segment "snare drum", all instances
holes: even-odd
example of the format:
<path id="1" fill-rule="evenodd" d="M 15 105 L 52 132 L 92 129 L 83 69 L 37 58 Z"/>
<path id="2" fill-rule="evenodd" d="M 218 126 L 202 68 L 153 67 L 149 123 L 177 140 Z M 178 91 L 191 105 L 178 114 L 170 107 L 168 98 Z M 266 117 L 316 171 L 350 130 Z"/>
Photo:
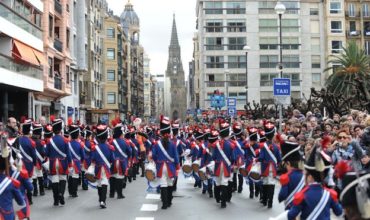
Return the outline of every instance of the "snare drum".
<path id="1" fill-rule="evenodd" d="M 149 181 L 154 181 L 156 177 L 156 168 L 155 163 L 149 162 L 151 163 L 146 164 L 145 169 L 145 176 L 148 180 Z"/>
<path id="2" fill-rule="evenodd" d="M 93 183 L 96 182 L 95 173 L 95 165 L 93 164 L 91 164 L 85 174 L 85 178 L 89 181 Z"/>
<path id="3" fill-rule="evenodd" d="M 253 164 L 251 169 L 249 173 L 249 177 L 253 180 L 255 181 L 259 181 L 261 178 L 261 163 L 259 162 Z"/>
<path id="4" fill-rule="evenodd" d="M 240 167 L 239 168 L 239 173 L 244 177 L 248 176 L 248 172 L 247 172 L 245 164 Z"/>
<path id="5" fill-rule="evenodd" d="M 191 159 L 186 159 L 182 167 L 182 169 L 184 173 L 189 174 L 192 172 Z"/>
<path id="6" fill-rule="evenodd" d="M 195 173 L 199 172 L 200 162 L 201 164 L 201 159 L 199 159 L 195 160 L 192 164 L 192 169 Z"/>
<path id="7" fill-rule="evenodd" d="M 214 175 L 215 163 L 216 162 L 212 161 L 206 166 L 208 171 L 211 176 L 213 176 Z"/>
<path id="8" fill-rule="evenodd" d="M 205 165 L 203 168 L 199 169 L 198 174 L 201 180 L 203 181 L 207 180 L 206 169 Z"/>

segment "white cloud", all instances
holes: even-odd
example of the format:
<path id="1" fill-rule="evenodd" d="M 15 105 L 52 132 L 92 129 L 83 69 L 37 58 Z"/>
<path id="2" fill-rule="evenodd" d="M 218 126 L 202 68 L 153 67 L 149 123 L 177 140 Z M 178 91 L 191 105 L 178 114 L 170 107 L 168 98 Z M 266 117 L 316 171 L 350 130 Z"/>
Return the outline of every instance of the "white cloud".
<path id="1" fill-rule="evenodd" d="M 179 41 L 180 43 L 182 55 L 182 62 L 187 76 L 188 72 L 188 64 L 192 59 L 193 46 L 192 39 L 195 31 L 195 22 L 196 18 L 195 13 L 196 0 L 131 0 L 135 11 L 138 15 L 140 19 L 140 26 L 141 30 L 140 37 L 141 43 L 151 60 L 151 70 L 152 74 L 164 74 L 167 67 L 168 53 L 168 48 L 170 41 L 173 17 L 174 12 L 176 15 L 176 21 Z M 127 0 L 107 0 L 110 9 L 112 9 L 116 15 L 120 15 L 123 11 Z"/>

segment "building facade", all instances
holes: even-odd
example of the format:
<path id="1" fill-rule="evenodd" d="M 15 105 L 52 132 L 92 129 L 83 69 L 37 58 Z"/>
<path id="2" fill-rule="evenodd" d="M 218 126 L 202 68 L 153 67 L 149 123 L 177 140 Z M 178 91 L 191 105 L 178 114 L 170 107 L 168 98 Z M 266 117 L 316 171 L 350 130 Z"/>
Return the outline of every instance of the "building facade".
<path id="1" fill-rule="evenodd" d="M 245 103 L 255 101 L 261 103 L 270 104 L 274 103 L 272 90 L 273 78 L 280 76 L 276 68 L 279 61 L 279 19 L 274 10 L 277 1 L 233 1 L 229 0 L 217 1 L 197 0 L 197 25 L 198 35 L 194 38 L 195 46 L 195 75 L 194 80 L 200 80 L 195 83 L 196 101 L 201 109 L 207 109 L 210 105 L 210 97 L 217 88 L 227 98 L 237 98 L 237 110 L 243 110 Z M 311 87 L 321 88 L 324 77 L 322 73 L 325 68 L 325 54 L 322 54 L 322 50 L 325 46 L 325 35 L 324 2 L 317 0 L 302 0 L 300 1 L 281 1 L 286 7 L 286 11 L 282 18 L 282 42 L 283 78 L 291 78 L 291 94 L 293 99 L 304 99 L 304 95 L 309 96 Z M 251 48 L 248 53 L 242 49 L 246 44 Z M 199 82 L 199 89 L 196 87 Z"/>
<path id="2" fill-rule="evenodd" d="M 151 88 L 152 84 L 151 82 L 150 63 L 150 59 L 148 55 L 146 54 L 144 54 L 144 119 L 148 122 L 151 116 Z"/>
<path id="3" fill-rule="evenodd" d="M 163 75 L 159 76 L 157 75 L 156 79 L 155 94 L 156 111 L 155 114 L 156 121 L 158 122 L 160 115 L 164 115 L 163 114 L 165 111 L 165 100 L 164 96 L 165 92 L 164 80 L 164 76 Z"/>
<path id="4" fill-rule="evenodd" d="M 48 64 L 45 58 L 42 29 L 43 29 L 42 17 L 44 12 L 44 7 L 42 1 L 38 0 L 30 1 L 8 1 L 0 1 L 0 70 L 1 74 L 0 81 L 0 111 L 1 119 L 4 123 L 8 117 L 14 117 L 18 119 L 23 115 L 33 117 L 34 110 L 35 94 L 44 92 L 43 70 L 47 71 Z"/>

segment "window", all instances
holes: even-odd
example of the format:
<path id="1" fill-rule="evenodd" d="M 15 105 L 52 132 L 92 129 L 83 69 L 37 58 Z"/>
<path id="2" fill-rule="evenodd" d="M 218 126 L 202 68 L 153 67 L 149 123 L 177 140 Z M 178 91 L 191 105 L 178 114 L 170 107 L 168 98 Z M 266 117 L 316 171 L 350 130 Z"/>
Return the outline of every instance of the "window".
<path id="1" fill-rule="evenodd" d="M 320 33 L 320 28 L 319 21 L 312 21 L 311 19 L 310 24 L 311 33 L 316 33 L 314 34 Z"/>
<path id="2" fill-rule="evenodd" d="M 283 55 L 282 60 L 285 68 L 299 68 L 300 66 L 299 55 Z"/>
<path id="3" fill-rule="evenodd" d="M 116 59 L 115 58 L 115 49 L 113 48 L 108 48 L 107 51 L 107 59 L 112 60 Z"/>
<path id="4" fill-rule="evenodd" d="M 243 56 L 228 56 L 228 68 L 246 68 L 246 58 L 243 54 Z"/>
<path id="5" fill-rule="evenodd" d="M 274 78 L 278 78 L 278 74 L 274 73 L 261 73 L 260 78 L 260 86 L 273 86 L 273 80 Z"/>
<path id="6" fill-rule="evenodd" d="M 282 30 L 283 34 L 285 32 L 298 32 L 299 30 L 299 24 L 298 19 L 282 19 Z"/>
<path id="7" fill-rule="evenodd" d="M 113 92 L 108 92 L 107 95 L 107 104 L 115 104 L 116 102 L 116 94 Z"/>
<path id="8" fill-rule="evenodd" d="M 312 73 L 312 83 L 318 85 L 316 84 L 321 84 L 321 73 Z"/>
<path id="9" fill-rule="evenodd" d="M 365 41 L 365 51 L 366 55 L 370 55 L 370 41 Z"/>
<path id="10" fill-rule="evenodd" d="M 370 17 L 369 8 L 368 4 L 367 3 L 363 3 L 362 8 L 364 18 L 365 17 Z"/>
<path id="11" fill-rule="evenodd" d="M 69 48 L 70 42 L 70 31 L 67 27 L 66 34 L 66 47 Z"/>
<path id="12" fill-rule="evenodd" d="M 230 32 L 246 32 L 246 28 L 245 21 L 241 20 L 228 20 L 227 23 L 227 31 Z"/>
<path id="13" fill-rule="evenodd" d="M 205 2 L 204 11 L 205 9 L 205 14 L 221 14 L 223 13 L 222 6 L 222 2 Z"/>
<path id="14" fill-rule="evenodd" d="M 223 38 L 219 37 L 210 37 L 206 38 L 206 45 L 205 43 L 206 50 L 223 50 Z"/>
<path id="15" fill-rule="evenodd" d="M 115 81 L 115 70 L 107 70 L 107 81 Z"/>
<path id="16" fill-rule="evenodd" d="M 310 15 L 314 16 L 319 15 L 319 11 L 318 8 L 310 8 Z"/>
<path id="17" fill-rule="evenodd" d="M 320 55 L 313 55 L 311 56 L 312 68 L 321 68 L 321 60 Z"/>
<path id="18" fill-rule="evenodd" d="M 285 6 L 286 8 L 286 12 L 284 13 L 289 14 L 298 14 L 299 8 L 299 2 L 297 1 L 282 1 L 282 2 Z"/>
<path id="19" fill-rule="evenodd" d="M 228 38 L 228 50 L 243 50 L 243 48 L 246 43 L 246 38 L 242 37 L 231 37 L 233 38 Z"/>
<path id="20" fill-rule="evenodd" d="M 282 48 L 285 50 L 297 50 L 299 47 L 299 38 L 297 37 L 283 37 L 282 42 Z"/>
<path id="21" fill-rule="evenodd" d="M 53 66 L 54 66 L 53 62 L 53 58 L 52 57 L 48 57 L 49 72 L 49 77 L 52 78 L 53 76 L 53 71 L 54 73 Z"/>
<path id="22" fill-rule="evenodd" d="M 348 6 L 348 16 L 351 17 L 355 17 L 355 5 L 353 3 L 349 3 Z"/>
<path id="23" fill-rule="evenodd" d="M 351 35 L 351 32 L 356 32 L 356 22 L 354 21 L 349 21 L 349 30 Z"/>
<path id="24" fill-rule="evenodd" d="M 283 73 L 283 78 L 287 78 L 291 79 L 291 86 L 300 86 L 300 74 L 298 73 L 285 73 L 284 75 Z"/>
<path id="25" fill-rule="evenodd" d="M 322 52 L 320 50 L 320 38 L 311 38 L 311 51 L 314 53 L 318 53 Z"/>
<path id="26" fill-rule="evenodd" d="M 342 33 L 342 22 L 340 21 L 331 21 L 331 33 Z"/>
<path id="27" fill-rule="evenodd" d="M 341 13 L 341 3 L 339 2 L 330 2 L 330 13 L 333 14 L 337 14 Z"/>
<path id="28" fill-rule="evenodd" d="M 278 61 L 278 56 L 276 55 L 260 55 L 260 68 L 276 68 Z"/>
<path id="29" fill-rule="evenodd" d="M 52 15 L 50 13 L 49 18 L 49 37 L 53 37 L 53 32 L 54 28 L 53 24 L 54 26 L 54 19 Z"/>
<path id="30" fill-rule="evenodd" d="M 67 64 L 66 66 L 66 83 L 69 84 L 70 84 L 70 68 Z"/>
<path id="31" fill-rule="evenodd" d="M 366 21 L 365 23 L 364 21 L 364 28 L 365 36 L 370 36 L 370 22 Z"/>
<path id="32" fill-rule="evenodd" d="M 205 25 L 206 31 L 207 32 L 221 32 L 223 31 L 223 27 L 222 20 L 207 20 L 206 23 L 206 27 Z"/>
<path id="33" fill-rule="evenodd" d="M 115 29 L 113 28 L 107 28 L 106 30 L 106 34 L 108 38 L 115 38 Z"/>
<path id="34" fill-rule="evenodd" d="M 342 49 L 342 41 L 332 41 L 332 51 L 330 52 L 335 53 L 340 53 Z"/>
<path id="35" fill-rule="evenodd" d="M 258 2 L 259 4 L 259 14 L 273 14 L 275 13 L 274 10 L 276 4 L 275 2 L 267 1 L 260 1 Z"/>
<path id="36" fill-rule="evenodd" d="M 208 74 L 207 77 L 208 83 L 208 87 L 224 87 L 225 85 L 224 79 L 224 75 L 222 74 Z"/>
<path id="37" fill-rule="evenodd" d="M 261 37 L 260 40 L 260 49 L 263 50 L 274 50 L 278 49 L 278 38 L 276 37 Z"/>
<path id="38" fill-rule="evenodd" d="M 245 2 L 226 2 L 227 14 L 245 14 L 245 9 L 246 5 L 245 7 Z"/>
<path id="39" fill-rule="evenodd" d="M 206 68 L 224 68 L 224 61 L 223 56 L 207 56 L 206 61 Z"/>
<path id="40" fill-rule="evenodd" d="M 246 85 L 246 77 L 245 73 L 241 74 L 229 74 L 228 77 L 228 85 L 231 87 L 241 87 Z"/>
<path id="41" fill-rule="evenodd" d="M 277 32 L 278 30 L 277 19 L 259 19 L 259 31 L 262 32 Z"/>

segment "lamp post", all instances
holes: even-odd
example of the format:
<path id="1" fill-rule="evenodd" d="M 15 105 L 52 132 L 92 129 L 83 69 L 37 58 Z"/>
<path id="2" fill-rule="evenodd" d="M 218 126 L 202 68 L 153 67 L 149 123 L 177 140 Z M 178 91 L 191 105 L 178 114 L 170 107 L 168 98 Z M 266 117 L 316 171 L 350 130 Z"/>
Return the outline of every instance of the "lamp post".
<path id="1" fill-rule="evenodd" d="M 248 110 L 246 109 L 248 102 L 248 53 L 251 48 L 249 47 L 251 46 L 246 45 L 243 47 L 243 51 L 244 50 L 246 55 L 245 56 L 245 63 L 246 67 L 245 78 L 245 88 L 246 94 L 245 96 L 246 100 L 245 105 L 246 103 L 245 109 Z"/>
<path id="2" fill-rule="evenodd" d="M 279 77 L 282 78 L 283 65 L 282 54 L 282 16 L 285 12 L 286 8 L 284 4 L 279 1 L 278 1 L 275 7 L 275 12 L 278 14 L 279 18 L 279 35 L 280 41 L 279 45 L 280 59 L 279 68 L 280 72 Z M 279 105 L 279 133 L 282 133 L 282 110 L 283 106 L 281 105 Z"/>
<path id="3" fill-rule="evenodd" d="M 230 75 L 230 71 L 229 69 L 225 69 L 225 85 L 224 83 L 225 87 L 225 93 L 224 97 L 226 106 L 227 106 L 228 97 L 229 91 L 227 90 L 229 90 L 228 86 L 229 88 L 228 77 L 229 73 Z"/>

